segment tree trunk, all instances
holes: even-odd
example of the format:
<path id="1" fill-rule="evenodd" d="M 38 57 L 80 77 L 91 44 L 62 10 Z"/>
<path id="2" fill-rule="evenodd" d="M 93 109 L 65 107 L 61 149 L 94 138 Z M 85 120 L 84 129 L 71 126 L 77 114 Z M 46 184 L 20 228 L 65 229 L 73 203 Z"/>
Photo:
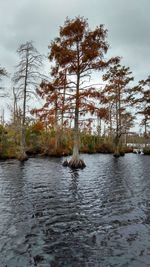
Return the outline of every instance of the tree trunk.
<path id="1" fill-rule="evenodd" d="M 122 125 L 121 109 L 121 89 L 118 85 L 118 87 L 116 87 L 116 133 L 115 140 L 114 145 L 115 143 L 114 155 L 115 157 L 119 157 L 120 155 L 124 155 L 124 154 L 121 148 L 122 144 L 121 140 L 122 132 L 122 127 L 121 123 Z"/>
<path id="2" fill-rule="evenodd" d="M 115 142 L 114 156 L 115 157 L 119 157 L 120 156 L 120 152 L 119 145 L 120 137 L 117 135 L 116 135 L 115 140 L 114 144 Z"/>
<path id="3" fill-rule="evenodd" d="M 79 129 L 78 125 L 79 121 L 79 82 L 80 78 L 78 74 L 77 78 L 77 82 L 76 95 L 75 114 L 74 125 L 74 139 L 73 150 L 73 154 L 72 158 L 69 162 L 69 164 L 68 162 L 69 167 L 76 169 L 77 168 L 84 168 L 86 166 L 83 160 L 80 159 L 79 152 Z"/>
<path id="4" fill-rule="evenodd" d="M 116 134 L 114 142 L 115 147 L 114 150 L 114 157 L 118 157 L 120 156 L 119 149 L 119 142 L 120 138 L 119 129 L 119 123 L 120 119 L 119 114 L 118 99 L 118 91 L 117 89 L 119 88 L 116 88 Z M 120 107 L 120 104 L 119 105 Z"/>
<path id="5" fill-rule="evenodd" d="M 26 111 L 26 96 L 27 86 L 28 70 L 28 51 L 27 49 L 26 56 L 26 68 L 25 77 L 24 88 L 23 105 L 22 123 L 21 128 L 21 141 L 20 143 L 21 149 L 19 157 L 18 157 L 20 161 L 24 161 L 28 159 L 26 152 L 26 148 L 25 131 L 25 127 Z"/>
<path id="6" fill-rule="evenodd" d="M 109 137 L 112 138 L 112 114 L 111 107 L 109 107 Z"/>
<path id="7" fill-rule="evenodd" d="M 58 131 L 58 114 L 57 110 L 58 110 L 57 98 L 56 96 L 55 107 L 55 113 L 54 117 L 55 115 L 54 121 L 55 119 L 54 123 L 55 137 L 55 144 L 54 148 L 55 152 L 56 153 L 58 149 L 58 138 L 59 140 Z M 56 95 L 57 97 L 57 92 Z"/>
<path id="8" fill-rule="evenodd" d="M 65 71 L 65 81 L 63 91 L 63 97 L 62 106 L 61 119 L 61 127 L 63 131 L 64 117 L 64 108 L 66 93 L 66 80 L 67 82 L 66 75 L 66 69 Z"/>
<path id="9" fill-rule="evenodd" d="M 100 116 L 97 116 L 97 127 L 98 137 L 100 140 L 101 134 L 101 120 Z"/>
<path id="10" fill-rule="evenodd" d="M 79 60 L 80 62 L 79 55 L 79 50 L 78 43 L 77 43 L 78 63 L 77 81 L 76 88 L 76 94 L 75 111 L 74 128 L 74 137 L 73 154 L 72 159 L 68 162 L 69 167 L 74 168 L 82 168 L 86 167 L 86 166 L 83 160 L 80 159 L 79 154 L 79 103 L 80 99 L 79 99 L 80 81 L 80 69 L 79 64 L 80 66 Z"/>
<path id="11" fill-rule="evenodd" d="M 144 146 L 146 149 L 147 145 L 147 116 L 145 116 L 144 123 Z"/>

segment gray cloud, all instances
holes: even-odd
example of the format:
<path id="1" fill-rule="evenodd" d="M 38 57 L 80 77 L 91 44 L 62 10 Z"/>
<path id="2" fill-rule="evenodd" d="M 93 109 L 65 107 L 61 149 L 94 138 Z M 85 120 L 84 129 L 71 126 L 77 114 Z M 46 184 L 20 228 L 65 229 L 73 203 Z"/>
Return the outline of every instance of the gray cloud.
<path id="1" fill-rule="evenodd" d="M 128 63 L 139 73 L 143 74 L 143 70 L 140 72 L 140 65 L 148 67 L 149 65 L 149 61 L 148 57 L 149 53 L 150 35 L 149 36 L 150 19 L 149 12 L 150 8 L 150 4 L 149 0 L 104 0 L 94 0 L 90 1 L 84 0 L 81 1 L 77 0 L 26 0 L 17 1 L 19 0 L 1 0 L 0 5 L 0 22 L 1 26 L 0 43 L 0 64 L 9 68 L 9 65 L 15 65 L 15 52 L 19 44 L 31 40 L 35 41 L 35 44 L 41 52 L 48 53 L 48 45 L 53 38 L 58 35 L 59 26 L 63 24 L 67 15 L 71 18 L 78 15 L 82 15 L 89 20 L 89 24 L 91 28 L 103 23 L 108 30 L 108 39 L 111 46 L 111 54 L 117 53 L 124 58 L 124 63 Z"/>
<path id="2" fill-rule="evenodd" d="M 51 40 L 58 35 L 59 26 L 63 25 L 64 21 L 67 16 L 71 18 L 80 15 L 88 18 L 89 24 L 91 29 L 100 24 L 104 24 L 108 31 L 108 40 L 110 44 L 110 48 L 109 55 L 117 55 L 123 57 L 123 64 L 130 67 L 133 72 L 136 81 L 148 77 L 150 66 L 149 54 L 150 56 L 150 36 L 149 32 L 150 26 L 150 15 L 149 17 L 150 4 L 150 0 L 88 0 L 22 0 L 1 0 L 0 3 L 0 65 L 6 67 L 9 72 L 13 72 L 18 59 L 17 57 L 16 50 L 20 44 L 32 39 L 36 46 L 41 53 L 48 54 L 48 46 Z"/>

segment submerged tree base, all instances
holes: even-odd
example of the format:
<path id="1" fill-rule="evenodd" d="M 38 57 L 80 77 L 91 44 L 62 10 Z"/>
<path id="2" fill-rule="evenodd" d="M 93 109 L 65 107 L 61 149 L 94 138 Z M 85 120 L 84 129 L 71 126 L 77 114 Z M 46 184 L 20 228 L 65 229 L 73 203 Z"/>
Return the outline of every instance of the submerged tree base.
<path id="1" fill-rule="evenodd" d="M 17 155 L 17 159 L 22 162 L 28 160 L 28 157 L 26 153 L 25 152 L 21 152 Z"/>
<path id="2" fill-rule="evenodd" d="M 67 160 L 65 160 L 62 165 L 62 166 L 67 167 L 68 167 L 69 164 Z"/>
<path id="3" fill-rule="evenodd" d="M 121 151 L 120 154 L 120 156 L 125 156 L 125 152 L 123 151 Z"/>
<path id="4" fill-rule="evenodd" d="M 83 169 L 87 166 L 86 165 L 83 160 L 79 159 L 78 160 L 76 159 L 72 159 L 68 162 L 67 160 L 64 161 L 62 165 L 65 167 L 69 167 L 73 169 Z"/>
<path id="5" fill-rule="evenodd" d="M 125 151 L 122 149 L 118 149 L 114 152 L 113 156 L 117 158 L 121 156 L 121 157 L 125 155 Z"/>
<path id="6" fill-rule="evenodd" d="M 79 160 L 75 159 L 71 159 L 68 164 L 69 167 L 73 169 L 78 169 L 76 168 L 81 169 L 82 169 L 86 167 L 86 165 L 82 159 L 77 159 Z"/>
<path id="7" fill-rule="evenodd" d="M 120 157 L 120 153 L 115 153 L 112 155 L 116 158 L 119 158 Z"/>

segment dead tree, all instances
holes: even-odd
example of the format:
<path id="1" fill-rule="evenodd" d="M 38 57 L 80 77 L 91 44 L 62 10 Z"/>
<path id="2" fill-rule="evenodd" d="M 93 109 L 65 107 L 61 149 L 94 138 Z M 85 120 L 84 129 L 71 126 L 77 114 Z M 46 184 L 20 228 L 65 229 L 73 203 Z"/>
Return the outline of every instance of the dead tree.
<path id="1" fill-rule="evenodd" d="M 42 64 L 42 57 L 35 47 L 34 47 L 32 42 L 30 41 L 31 42 L 27 42 L 24 44 L 20 45 L 17 51 L 18 54 L 20 59 L 19 63 L 17 66 L 17 71 L 15 72 L 13 80 L 19 91 L 22 98 L 22 114 L 21 131 L 20 150 L 19 159 L 22 161 L 27 159 L 26 150 L 25 132 L 26 114 L 26 110 L 28 97 L 34 94 L 34 90 L 38 83 L 39 79 L 41 75 L 39 71 Z"/>

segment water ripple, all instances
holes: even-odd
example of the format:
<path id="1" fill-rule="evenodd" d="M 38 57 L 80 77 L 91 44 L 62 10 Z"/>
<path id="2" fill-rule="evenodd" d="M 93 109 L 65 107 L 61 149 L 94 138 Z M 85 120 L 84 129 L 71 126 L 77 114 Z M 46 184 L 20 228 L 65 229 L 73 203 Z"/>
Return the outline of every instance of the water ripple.
<path id="1" fill-rule="evenodd" d="M 84 155 L 87 166 L 84 170 L 71 171 L 70 169 L 61 167 L 63 159 L 49 158 L 38 158 L 30 159 L 24 163 L 20 163 L 15 160 L 6 161 L 0 163 L 0 267 L 28 267 L 33 266 L 50 267 L 74 267 L 79 266 L 84 267 L 144 267 L 149 266 L 150 256 L 150 185 L 149 174 L 150 170 L 149 157 L 129 154 L 122 158 L 116 159 L 109 155 L 100 155 Z"/>

